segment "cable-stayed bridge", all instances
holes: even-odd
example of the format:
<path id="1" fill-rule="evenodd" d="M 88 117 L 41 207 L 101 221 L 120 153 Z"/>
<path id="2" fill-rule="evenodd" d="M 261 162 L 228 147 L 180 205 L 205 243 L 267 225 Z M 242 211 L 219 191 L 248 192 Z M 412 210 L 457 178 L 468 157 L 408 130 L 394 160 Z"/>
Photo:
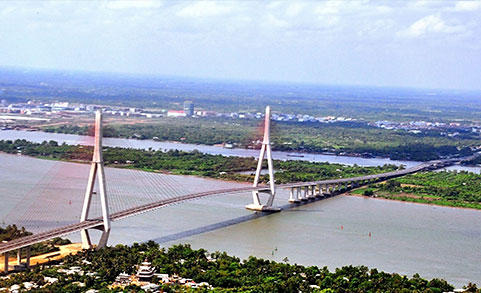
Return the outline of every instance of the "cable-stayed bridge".
<path id="1" fill-rule="evenodd" d="M 186 201 L 216 195 L 241 194 L 252 193 L 253 202 L 245 207 L 251 210 L 263 212 L 275 212 L 280 210 L 273 205 L 276 188 L 287 189 L 290 193 L 289 201 L 294 205 L 303 202 L 307 202 L 332 196 L 363 185 L 426 170 L 438 169 L 465 160 L 472 160 L 473 156 L 464 158 L 430 161 L 410 168 L 379 174 L 355 177 L 308 182 L 303 182 L 275 185 L 269 136 L 270 111 L 267 107 L 264 137 L 253 186 L 239 186 L 233 187 L 228 183 L 212 188 L 208 186 L 185 186 L 181 180 L 176 180 L 175 176 L 153 173 L 149 173 L 132 170 L 127 171 L 129 178 L 123 178 L 124 182 L 130 179 L 130 189 L 118 184 L 111 184 L 107 187 L 102 155 L 102 124 L 101 113 L 97 112 L 94 151 L 87 188 L 84 197 L 80 221 L 76 223 L 70 223 L 31 235 L 0 244 L 0 252 L 7 256 L 10 251 L 26 248 L 27 252 L 26 266 L 29 262 L 29 246 L 46 240 L 80 231 L 82 236 L 82 243 L 84 248 L 93 248 L 89 234 L 89 229 L 97 229 L 103 232 L 97 248 L 106 246 L 110 231 L 110 222 Z M 65 194 L 41 197 L 36 200 L 46 205 L 35 212 L 45 213 L 45 219 L 66 218 L 57 204 L 62 195 L 65 199 L 72 198 L 68 187 L 70 183 L 65 181 Z M 267 158 L 269 175 L 269 185 L 258 185 L 265 154 Z M 266 204 L 261 203 L 259 193 L 266 193 L 268 197 Z M 111 174 L 115 179 L 115 171 L 107 170 L 108 177 L 111 183 Z M 4 257 L 6 261 L 5 267 L 8 268 L 8 257 Z M 77 195 L 77 200 L 79 209 L 81 203 Z"/>

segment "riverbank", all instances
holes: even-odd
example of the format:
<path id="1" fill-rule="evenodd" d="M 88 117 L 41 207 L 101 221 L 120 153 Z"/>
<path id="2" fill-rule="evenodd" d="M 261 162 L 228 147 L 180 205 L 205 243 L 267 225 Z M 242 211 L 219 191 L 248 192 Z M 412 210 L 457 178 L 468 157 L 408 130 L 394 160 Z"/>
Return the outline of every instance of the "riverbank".
<path id="1" fill-rule="evenodd" d="M 194 288 L 192 284 L 201 283 L 217 292 L 308 292 L 322 290 L 328 292 L 358 292 L 369 291 L 376 292 L 413 290 L 427 292 L 446 292 L 454 290 L 454 286 L 444 279 L 436 278 L 429 280 L 416 275 L 410 277 L 397 273 L 389 273 L 364 266 L 343 266 L 331 272 L 327 267 L 294 265 L 290 263 L 287 257 L 281 262 L 270 261 L 252 256 L 244 260 L 221 252 L 211 253 L 204 249 L 193 250 L 190 245 L 176 245 L 163 250 L 155 242 L 148 242 L 141 245 L 108 247 L 99 251 L 91 250 L 82 252 L 68 258 L 62 266 L 45 268 L 56 280 L 55 284 L 46 284 L 45 290 L 54 292 L 83 291 L 94 289 L 106 290 L 112 286 L 123 285 L 127 291 L 140 291 L 138 284 L 125 278 L 119 283 L 118 276 L 135 275 L 141 261 L 143 270 L 161 271 L 166 278 L 154 278 L 145 275 L 142 285 L 151 282 L 153 286 L 168 292 L 189 290 L 186 286 Z M 18 283 L 18 280 L 33 282 L 44 279 L 41 271 L 34 272 L 29 276 L 25 273 L 19 273 L 16 279 L 0 280 L 0 286 L 8 288 Z M 476 291 L 476 286 L 470 282 L 467 286 Z M 176 282 L 181 278 L 190 278 L 180 282 Z"/>
<path id="2" fill-rule="evenodd" d="M 399 201 L 427 204 L 441 206 L 446 206 L 458 208 L 481 209 L 481 175 L 463 171 L 459 172 L 455 171 L 440 171 L 436 172 L 421 172 L 397 178 L 391 179 L 385 182 L 372 184 L 349 192 L 352 194 Z"/>
<path id="3" fill-rule="evenodd" d="M 241 174 L 238 172 L 255 170 L 257 163 L 253 158 L 231 157 L 206 154 L 196 151 L 189 152 L 179 151 L 161 151 L 107 147 L 104 151 L 104 161 L 106 166 L 177 175 L 189 175 L 222 180 L 230 182 L 252 182 L 254 177 L 250 174 Z M 399 184 L 385 189 L 386 185 L 372 185 L 358 192 L 375 189 L 378 195 L 386 198 L 419 203 L 432 203 L 443 206 L 463 207 L 481 209 L 481 182 L 481 175 L 452 172 L 429 172 L 429 178 L 423 178 L 418 175 L 405 176 L 404 179 L 395 179 L 388 181 Z M 319 163 L 300 161 L 286 161 L 276 160 L 275 165 L 278 170 L 276 174 L 276 183 L 306 182 L 340 178 L 346 178 L 392 171 L 397 168 L 393 165 L 373 167 L 347 166 L 339 164 Z M 54 141 L 39 143 L 35 143 L 22 140 L 10 141 L 0 140 L 0 151 L 12 154 L 20 154 L 45 159 L 73 162 L 89 162 L 92 155 L 92 147 L 79 145 L 60 145 Z M 459 184 L 447 186 L 442 182 L 455 180 Z M 268 180 L 267 175 L 261 175 L 260 182 L 265 184 Z M 458 174 L 448 178 L 443 174 Z M 465 182 L 474 182 L 477 188 L 473 189 L 473 185 Z M 410 184 L 409 180 L 413 180 L 419 184 Z M 403 193 L 413 195 L 407 196 L 398 196 Z M 404 180 L 402 187 L 398 180 Z M 432 186 L 433 182 L 442 186 Z M 438 193 L 443 196 L 437 199 Z"/>
<path id="4" fill-rule="evenodd" d="M 446 205 L 440 204 L 434 201 L 430 200 L 418 200 L 415 198 L 407 196 L 405 197 L 400 197 L 392 196 L 394 197 L 380 196 L 366 196 L 361 194 L 355 193 L 355 190 L 342 194 L 341 195 L 354 197 L 371 199 L 380 200 L 403 202 L 423 205 L 434 206 L 446 207 L 456 209 L 474 210 L 481 211 L 481 204 L 477 207 L 473 207 L 455 206 L 447 204 Z"/>
<path id="5" fill-rule="evenodd" d="M 256 169 L 258 163 L 254 158 L 205 154 L 198 151 L 168 151 L 135 149 L 116 147 L 106 147 L 103 152 L 105 165 L 107 166 L 141 170 L 153 172 L 167 172 L 177 175 L 194 175 L 223 180 L 243 182 L 253 182 L 253 175 L 238 174 L 243 171 L 252 171 Z M 300 161 L 291 161 L 275 160 L 274 163 L 279 170 L 276 174 L 276 183 L 280 184 L 284 183 L 314 181 L 327 179 L 344 178 L 388 172 L 399 169 L 393 165 L 375 166 L 377 167 L 348 166 L 340 164 Z M 88 146 L 59 144 L 54 141 L 35 143 L 24 140 L 9 141 L 0 139 L 0 151 L 12 154 L 20 154 L 35 157 L 54 159 L 66 161 L 81 161 L 90 162 L 92 155 L 92 147 Z M 262 175 L 259 182 L 268 182 L 268 176 Z"/>
<path id="6" fill-rule="evenodd" d="M 259 156 L 259 150 L 234 148 L 230 149 L 217 146 L 164 141 L 129 139 L 104 137 L 103 142 L 104 146 L 109 147 L 118 147 L 149 150 L 147 149 L 169 151 L 167 150 L 190 151 L 196 151 L 207 154 L 214 155 L 222 155 L 227 157 L 236 156 L 234 157 L 255 158 Z M 325 162 L 342 164 L 347 165 L 356 165 L 366 167 L 370 167 L 388 165 L 405 166 L 408 168 L 419 164 L 422 162 L 416 161 L 393 160 L 379 157 L 369 158 L 352 157 L 339 155 L 311 153 L 307 152 L 303 153 L 288 151 L 272 151 L 273 159 L 282 160 L 286 160 L 316 162 Z M 33 132 L 17 130 L 0 131 L 0 140 L 9 140 L 24 139 L 28 141 L 39 143 L 52 140 L 59 144 L 93 146 L 93 137 L 80 135 L 55 133 L 37 132 Z"/>
<path id="7" fill-rule="evenodd" d="M 470 146 L 478 146 L 479 134 L 466 134 L 461 138 L 454 140 L 439 133 L 430 132 L 414 134 L 404 130 L 394 131 L 370 126 L 364 123 L 357 122 L 331 123 L 295 123 L 279 121 L 273 121 L 274 130 L 271 139 L 273 149 L 278 151 L 316 153 L 329 153 L 371 157 L 382 157 L 403 160 L 419 160 L 426 161 L 459 154 L 465 156 L 471 153 Z M 175 141 L 194 144 L 203 144 L 212 146 L 218 144 L 228 143 L 240 148 L 260 148 L 260 136 L 258 132 L 260 121 L 245 119 L 233 120 L 228 118 L 180 119 L 159 118 L 150 123 L 128 124 L 113 122 L 105 127 L 104 132 L 105 137 L 144 139 L 155 139 L 161 141 Z M 88 133 L 88 126 L 79 127 L 75 121 L 70 121 L 64 125 L 40 128 L 42 131 L 84 135 Z"/>
<path id="8" fill-rule="evenodd" d="M 72 244 L 60 245 L 55 246 L 60 249 L 57 251 L 39 255 L 31 257 L 30 262 L 30 266 L 34 266 L 51 262 L 52 261 L 57 261 L 62 259 L 69 255 L 73 255 L 77 253 L 82 250 L 81 243 L 70 243 Z M 18 261 L 16 257 L 9 257 L 9 267 L 14 267 L 12 266 L 18 265 Z M 0 258 L 0 271 L 4 271 L 4 254 Z M 24 257 L 22 260 L 24 261 Z"/>

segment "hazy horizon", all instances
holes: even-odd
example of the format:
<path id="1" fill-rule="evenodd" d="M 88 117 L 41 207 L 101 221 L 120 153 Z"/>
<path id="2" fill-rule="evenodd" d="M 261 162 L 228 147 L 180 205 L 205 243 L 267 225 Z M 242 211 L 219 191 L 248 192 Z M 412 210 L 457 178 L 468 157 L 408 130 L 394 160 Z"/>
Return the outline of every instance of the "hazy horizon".
<path id="1" fill-rule="evenodd" d="M 0 70 L 9 70 L 28 75 L 34 72 L 68 74 L 75 80 L 77 76 L 74 74 L 89 76 L 94 78 L 107 77 L 117 79 L 129 77 L 141 80 L 157 80 L 159 81 L 167 79 L 175 80 L 180 82 L 185 81 L 191 81 L 206 82 L 220 84 L 235 84 L 244 83 L 247 85 L 252 85 L 257 84 L 263 86 L 275 85 L 284 86 L 316 87 L 325 88 L 350 88 L 388 90 L 393 90 L 420 91 L 426 93 L 431 91 L 437 94 L 442 92 L 453 93 L 481 94 L 481 89 L 438 88 L 406 86 L 374 85 L 367 84 L 361 85 L 337 83 L 339 84 L 302 81 L 264 80 L 259 79 L 237 78 L 208 77 L 198 76 L 185 76 L 169 74 L 142 73 L 126 72 L 116 72 L 70 69 L 59 69 L 35 67 L 11 66 L 0 66 Z"/>
<path id="2" fill-rule="evenodd" d="M 337 86 L 354 86 L 477 91 L 481 90 L 481 76 L 478 72 L 481 64 L 481 21 L 478 16 L 481 11 L 481 1 L 285 1 L 139 1 L 91 1 L 87 2 L 69 1 L 5 1 L 0 3 L 0 67 L 143 75 L 156 77 L 167 76 L 182 78 Z"/>

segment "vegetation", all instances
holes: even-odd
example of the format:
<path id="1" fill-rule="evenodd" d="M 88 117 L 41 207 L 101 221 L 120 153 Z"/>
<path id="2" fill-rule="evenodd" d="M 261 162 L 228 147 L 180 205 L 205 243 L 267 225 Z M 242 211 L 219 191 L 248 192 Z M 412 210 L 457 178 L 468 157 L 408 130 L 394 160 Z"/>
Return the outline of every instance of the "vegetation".
<path id="1" fill-rule="evenodd" d="M 481 209 L 481 175 L 476 174 L 464 171 L 444 171 L 440 172 L 425 172 L 413 174 L 398 178 L 389 180 L 384 183 L 372 184 L 368 187 L 359 189 L 353 192 L 354 193 L 370 196 L 374 195 L 380 197 L 405 201 L 425 203 L 447 206 L 461 207 Z"/>
<path id="2" fill-rule="evenodd" d="M 282 263 L 251 257 L 245 261 L 221 252 L 209 253 L 203 249 L 195 250 L 188 245 L 178 245 L 165 249 L 152 242 L 129 246 L 119 245 L 99 250 L 90 250 L 66 257 L 61 267 L 40 267 L 31 272 L 19 273 L 7 279 L 0 280 L 0 287 L 6 287 L 26 281 L 33 281 L 44 285 L 44 276 L 59 278 L 58 282 L 45 286 L 40 292 L 84 292 L 91 288 L 106 292 L 123 292 L 119 289 L 106 289 L 122 271 L 130 274 L 135 273 L 135 267 L 147 258 L 159 273 L 175 274 L 199 282 L 207 282 L 215 287 L 214 292 L 447 292 L 455 288 L 443 279 L 424 280 L 417 273 L 411 278 L 394 273 L 388 273 L 361 266 L 346 266 L 331 272 L 326 267 L 320 268 L 316 266 L 307 267 L 286 262 Z M 77 265 L 87 272 L 93 272 L 97 274 L 74 274 L 68 275 L 58 272 L 59 268 L 67 268 Z M 188 289 L 173 285 L 163 285 L 164 292 L 205 292 L 206 289 Z M 140 287 L 130 286 L 125 289 L 129 292 L 140 292 Z M 469 292 L 480 292 L 474 284 L 468 284 Z M 80 287 L 77 282 L 83 283 L 86 287 Z"/>
<path id="3" fill-rule="evenodd" d="M 204 154 L 197 151 L 189 152 L 174 150 L 166 152 L 161 151 L 117 148 L 105 148 L 103 153 L 105 165 L 126 168 L 134 168 L 149 171 L 167 171 L 175 174 L 196 175 L 229 180 L 246 181 L 253 181 L 253 176 L 249 174 L 239 174 L 243 171 L 255 171 L 258 162 L 253 158 L 231 157 L 225 157 L 221 155 L 214 155 Z M 387 165 L 380 167 L 371 167 L 349 166 L 339 164 L 315 163 L 304 161 L 275 161 L 274 166 L 279 170 L 276 174 L 276 183 L 282 183 L 319 180 L 333 178 L 349 177 L 386 172 L 398 169 L 393 165 Z M 31 156 L 54 159 L 80 161 L 90 161 L 92 156 L 92 147 L 61 145 L 54 141 L 39 143 L 33 143 L 25 140 L 7 141 L 1 140 L 0 145 L 0 151 L 11 153 L 19 153 Z M 262 182 L 267 182 L 268 176 L 261 177 Z"/>
<path id="4" fill-rule="evenodd" d="M 456 137 L 446 137 L 435 131 L 428 131 L 416 134 L 401 130 L 387 130 L 369 126 L 364 123 L 331 123 L 327 124 L 311 123 L 274 122 L 272 128 L 272 141 L 274 150 L 289 151 L 297 151 L 315 153 L 329 152 L 337 154 L 345 154 L 388 157 L 392 159 L 426 161 L 443 157 L 457 155 L 468 155 L 472 153 L 470 148 L 479 146 L 480 135 L 468 131 L 461 133 Z M 104 135 L 108 137 L 117 137 L 141 139 L 157 139 L 163 141 L 179 141 L 187 143 L 212 145 L 229 142 L 245 148 L 258 148 L 261 138 L 261 133 L 258 120 L 204 119 L 178 119 L 164 118 L 148 124 L 112 124 L 105 127 Z M 86 126 L 82 127 L 74 125 L 62 125 L 45 127 L 44 131 L 86 135 L 89 130 Z"/>

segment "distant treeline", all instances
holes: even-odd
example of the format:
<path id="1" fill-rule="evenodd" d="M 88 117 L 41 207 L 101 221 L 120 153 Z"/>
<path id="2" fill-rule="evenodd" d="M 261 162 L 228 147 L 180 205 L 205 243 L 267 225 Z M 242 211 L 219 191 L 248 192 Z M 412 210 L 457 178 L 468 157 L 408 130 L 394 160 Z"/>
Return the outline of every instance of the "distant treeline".
<path id="1" fill-rule="evenodd" d="M 430 131 L 420 134 L 416 134 L 401 130 L 387 130 L 368 126 L 363 123 L 334 123 L 330 124 L 310 123 L 272 122 L 272 141 L 274 150 L 319 153 L 327 152 L 360 156 L 374 156 L 387 157 L 398 160 L 407 160 L 424 161 L 459 155 L 464 156 L 472 153 L 471 148 L 479 146 L 481 138 L 478 134 L 468 132 L 460 133 L 456 138 L 443 136 L 439 132 Z M 156 139 L 162 141 L 177 141 L 186 143 L 211 145 L 225 143 L 234 143 L 237 147 L 246 148 L 258 148 L 262 134 L 260 122 L 256 120 L 208 119 L 174 119 L 164 118 L 150 124 L 117 124 L 105 126 L 104 136 L 140 139 Z M 44 127 L 47 132 L 79 134 L 84 135 L 88 133 L 88 128 L 71 125 Z"/>
<path id="2" fill-rule="evenodd" d="M 257 164 L 256 158 L 228 157 L 220 155 L 205 154 L 198 151 L 187 152 L 175 150 L 165 152 L 161 151 L 106 147 L 103 152 L 105 164 L 118 167 L 140 169 L 150 171 L 167 171 L 175 174 L 194 175 L 240 181 L 253 181 L 253 176 L 249 174 L 238 174 L 243 171 L 255 171 Z M 276 175 L 276 183 L 282 183 L 319 180 L 331 178 L 351 177 L 392 171 L 398 168 L 392 164 L 379 167 L 364 167 L 325 163 L 318 163 L 303 161 L 287 161 L 275 160 L 274 165 L 277 170 Z M 92 147 L 60 144 L 54 141 L 35 143 L 24 140 L 0 140 L 0 151 L 8 153 L 17 153 L 37 157 L 74 161 L 90 161 L 92 156 Z M 261 181 L 267 182 L 268 176 L 261 176 Z"/>

